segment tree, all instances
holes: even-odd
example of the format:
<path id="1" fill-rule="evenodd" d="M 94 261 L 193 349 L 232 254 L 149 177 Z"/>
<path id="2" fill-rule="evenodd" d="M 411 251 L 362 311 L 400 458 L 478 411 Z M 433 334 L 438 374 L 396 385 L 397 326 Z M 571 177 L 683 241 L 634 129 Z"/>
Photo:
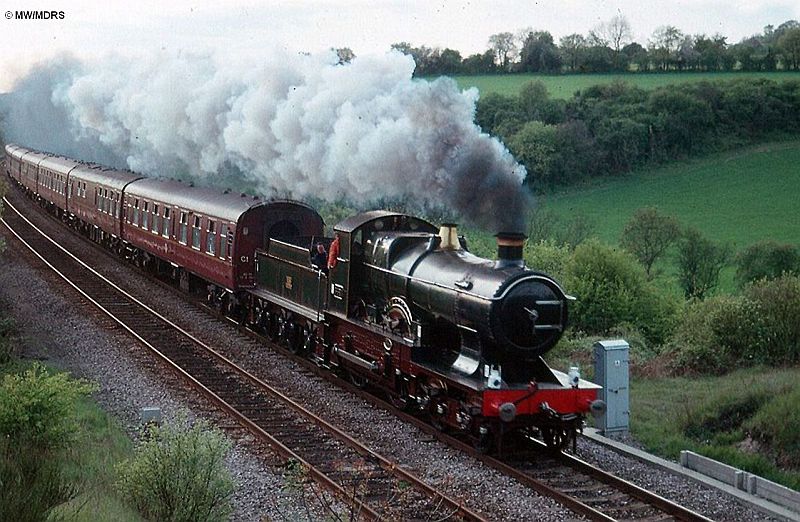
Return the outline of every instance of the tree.
<path id="1" fill-rule="evenodd" d="M 705 299 L 718 284 L 720 271 L 725 265 L 729 257 L 729 249 L 706 238 L 696 229 L 688 228 L 684 233 L 679 245 L 678 265 L 679 269 L 679 282 L 686 298 Z"/>
<path id="2" fill-rule="evenodd" d="M 783 56 L 784 64 L 784 69 L 789 69 L 800 70 L 800 28 L 793 28 L 785 31 L 778 40 L 777 45 Z"/>
<path id="3" fill-rule="evenodd" d="M 549 32 L 543 31 L 529 32 L 526 37 L 520 53 L 520 59 L 519 70 L 527 72 L 556 72 L 560 70 L 561 64 L 561 58 L 552 36 Z"/>
<path id="4" fill-rule="evenodd" d="M 586 37 L 576 33 L 560 38 L 559 45 L 563 61 L 571 72 L 576 72 L 579 68 L 583 52 L 587 45 Z"/>
<path id="5" fill-rule="evenodd" d="M 607 46 L 611 48 L 613 52 L 613 62 L 615 70 L 622 70 L 621 51 L 625 44 L 631 41 L 632 37 L 632 32 L 631 27 L 624 15 L 618 14 L 608 21 L 600 24 L 590 33 L 590 38 L 593 39 L 602 46 Z"/>
<path id="6" fill-rule="evenodd" d="M 699 65 L 704 69 L 710 71 L 720 70 L 725 68 L 725 58 L 727 45 L 726 38 L 717 34 L 710 38 L 704 35 L 700 35 L 695 38 L 694 45 L 694 49 L 699 55 Z"/>
<path id="7" fill-rule="evenodd" d="M 550 99 L 546 86 L 540 81 L 529 81 L 520 89 L 519 100 L 519 105 L 522 115 L 527 121 L 536 120 L 551 124 L 561 123 L 564 119 L 564 113 L 563 102 Z"/>
<path id="8" fill-rule="evenodd" d="M 490 73 L 495 72 L 495 60 L 493 49 L 489 49 L 481 54 L 473 54 L 463 60 L 462 65 L 462 71 L 467 74 Z"/>
<path id="9" fill-rule="evenodd" d="M 684 38 L 684 34 L 677 27 L 669 26 L 659 26 L 653 33 L 649 42 L 649 46 L 650 54 L 657 67 L 663 70 L 667 70 L 675 64 L 680 45 Z"/>
<path id="10" fill-rule="evenodd" d="M 402 53 L 402 54 L 411 55 L 413 46 L 407 42 L 399 42 L 397 43 L 393 43 L 390 47 L 391 49 Z"/>
<path id="11" fill-rule="evenodd" d="M 621 52 L 629 64 L 634 64 L 639 72 L 647 72 L 650 68 L 650 58 L 647 51 L 643 46 L 636 42 L 632 42 L 624 46 Z"/>
<path id="12" fill-rule="evenodd" d="M 652 266 L 680 236 L 680 230 L 678 222 L 674 217 L 661 214 L 654 206 L 637 209 L 623 229 L 621 240 L 621 246 L 633 254 L 644 267 L 648 279 L 652 278 Z"/>
<path id="13" fill-rule="evenodd" d="M 447 48 L 444 48 L 439 55 L 439 61 L 438 66 L 440 73 L 449 74 L 455 74 L 461 71 L 463 61 L 459 51 Z"/>
<path id="14" fill-rule="evenodd" d="M 515 42 L 515 38 L 513 34 L 509 32 L 495 34 L 490 36 L 489 41 L 489 47 L 493 50 L 495 57 L 495 61 L 502 70 L 507 71 L 509 66 L 516 57 L 518 50 Z"/>

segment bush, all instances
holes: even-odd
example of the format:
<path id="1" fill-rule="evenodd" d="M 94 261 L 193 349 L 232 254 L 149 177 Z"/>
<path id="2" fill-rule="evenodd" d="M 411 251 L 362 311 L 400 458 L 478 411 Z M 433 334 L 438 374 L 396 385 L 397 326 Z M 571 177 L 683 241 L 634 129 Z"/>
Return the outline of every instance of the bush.
<path id="1" fill-rule="evenodd" d="M 89 393 L 94 388 L 84 381 L 72 380 L 65 373 L 51 374 L 41 364 L 36 364 L 21 375 L 5 375 L 0 386 L 0 520 L 40 520 L 57 518 L 52 513 L 53 508 L 74 497 L 76 488 L 63 477 L 59 453 L 72 443 L 77 429 L 76 407 L 77 399 Z"/>
<path id="2" fill-rule="evenodd" d="M 223 434 L 202 420 L 188 428 L 185 419 L 180 419 L 176 424 L 150 427 L 134 458 L 123 462 L 117 468 L 119 478 L 117 484 L 117 491 L 145 517 L 152 520 L 166 520 L 178 522 L 227 520 L 231 510 L 230 501 L 233 491 L 233 481 L 224 464 L 224 458 L 230 447 Z"/>
<path id="3" fill-rule="evenodd" d="M 72 380 L 67 373 L 52 374 L 41 364 L 36 363 L 32 368 L 19 375 L 5 375 L 0 386 L 0 436 L 12 440 L 17 444 L 23 444 L 45 449 L 63 448 L 68 446 L 78 428 L 74 413 L 75 404 L 78 398 L 89 394 L 95 387 L 83 380 Z"/>
<path id="4" fill-rule="evenodd" d="M 766 360 L 772 363 L 783 363 L 788 364 L 800 362 L 800 277 L 785 275 L 770 281 L 762 281 L 748 287 L 745 292 L 745 297 L 757 304 L 763 326 L 762 330 L 764 338 Z"/>
<path id="5" fill-rule="evenodd" d="M 734 368 L 762 364 L 774 365 L 800 362 L 800 325 L 797 320 L 800 315 L 800 277 L 784 276 L 772 281 L 763 281 L 748 288 L 743 296 L 721 296 L 689 303 L 670 342 L 670 350 L 675 356 L 674 361 L 675 369 L 680 372 L 690 371 L 708 373 L 724 373 Z"/>
<path id="6" fill-rule="evenodd" d="M 761 279 L 774 279 L 786 273 L 791 274 L 800 274 L 800 253 L 795 246 L 788 244 L 782 244 L 771 240 L 767 240 L 753 244 L 738 254 L 735 261 L 737 266 L 736 279 L 740 286 Z"/>
<path id="7" fill-rule="evenodd" d="M 571 321 L 574 327 L 591 334 L 607 334 L 612 328 L 624 325 L 634 325 L 652 344 L 661 344 L 671 328 L 675 305 L 667 298 L 659 294 L 647 280 L 642 268 L 630 254 L 590 240 L 577 247 L 567 267 L 565 285 L 569 293 L 573 293 L 577 298 L 570 311 Z"/>
<path id="8" fill-rule="evenodd" d="M 568 246 L 559 244 L 552 240 L 543 240 L 534 243 L 529 240 L 525 246 L 524 257 L 527 265 L 530 269 L 546 273 L 550 275 L 559 281 L 563 281 L 567 266 L 571 253 Z"/>

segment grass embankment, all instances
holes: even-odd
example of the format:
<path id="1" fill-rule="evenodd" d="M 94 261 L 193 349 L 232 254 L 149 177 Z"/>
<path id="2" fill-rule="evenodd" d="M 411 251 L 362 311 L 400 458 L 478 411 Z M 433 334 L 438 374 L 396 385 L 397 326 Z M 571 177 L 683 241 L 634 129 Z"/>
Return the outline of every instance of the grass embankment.
<path id="1" fill-rule="evenodd" d="M 764 368 L 738 371 L 722 377 L 697 377 L 654 379 L 634 378 L 631 384 L 631 433 L 651 451 L 677 460 L 681 450 L 688 449 L 800 490 L 800 471 L 784 471 L 788 469 L 800 470 L 800 445 L 797 434 L 800 430 L 800 409 L 796 406 L 800 395 L 800 369 L 783 369 Z"/>
<path id="2" fill-rule="evenodd" d="M 521 87 L 532 80 L 541 81 L 546 86 L 551 98 L 568 99 L 577 91 L 599 84 L 605 84 L 620 81 L 646 89 L 652 89 L 662 86 L 689 82 L 710 81 L 753 78 L 767 78 L 778 81 L 791 79 L 800 80 L 800 72 L 772 72 L 768 73 L 748 72 L 733 72 L 731 73 L 674 73 L 612 74 L 583 74 L 561 75 L 527 74 L 481 75 L 466 75 L 453 77 L 461 88 L 477 87 L 482 94 L 495 93 L 512 96 L 518 95 Z"/>
<path id="3" fill-rule="evenodd" d="M 117 463 L 133 454 L 132 442 L 115 420 L 106 414 L 94 400 L 82 399 L 75 406 L 75 414 L 79 427 L 74 443 L 64 452 L 59 454 L 60 466 L 68 482 L 75 485 L 78 494 L 73 500 L 56 508 L 56 512 L 69 520 L 77 522 L 93 522 L 98 520 L 137 521 L 143 520 L 137 513 L 126 506 L 118 499 L 113 490 L 113 485 L 116 478 L 114 468 Z M 13 362 L 0 367 L 0 380 L 5 374 L 21 373 L 28 369 L 31 365 L 19 362 Z"/>

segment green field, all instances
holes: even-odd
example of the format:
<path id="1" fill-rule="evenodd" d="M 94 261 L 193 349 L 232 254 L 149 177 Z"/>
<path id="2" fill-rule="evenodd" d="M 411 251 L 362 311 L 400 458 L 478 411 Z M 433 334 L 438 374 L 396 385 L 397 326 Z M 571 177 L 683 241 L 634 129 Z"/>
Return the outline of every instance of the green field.
<path id="1" fill-rule="evenodd" d="M 606 180 L 562 194 L 540 197 L 539 202 L 565 217 L 583 214 L 595 225 L 596 235 L 605 242 L 616 245 L 625 224 L 636 209 L 646 206 L 654 206 L 665 213 L 675 215 L 684 225 L 692 225 L 712 239 L 729 243 L 737 250 L 763 239 L 799 244 L 800 238 L 800 141 L 789 141 L 755 146 L 633 173 L 621 178 Z"/>
<path id="2" fill-rule="evenodd" d="M 454 78 L 461 88 L 477 87 L 482 94 L 494 92 L 506 95 L 516 95 L 524 84 L 536 80 L 543 82 L 553 98 L 568 99 L 577 91 L 593 85 L 622 81 L 647 89 L 679 83 L 747 78 L 767 78 L 775 80 L 800 80 L 800 72 L 774 72 L 768 73 L 742 72 L 740 73 L 680 73 L 602 74 L 549 75 L 539 74 L 522 74 L 455 76 Z"/>

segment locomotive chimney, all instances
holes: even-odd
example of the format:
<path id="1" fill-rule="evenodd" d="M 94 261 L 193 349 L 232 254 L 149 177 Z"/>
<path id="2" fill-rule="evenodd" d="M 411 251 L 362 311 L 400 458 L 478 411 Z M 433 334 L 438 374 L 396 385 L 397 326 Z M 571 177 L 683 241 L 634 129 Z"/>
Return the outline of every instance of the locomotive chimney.
<path id="1" fill-rule="evenodd" d="M 452 223 L 444 223 L 440 226 L 439 235 L 441 239 L 439 249 L 444 250 L 458 250 L 462 248 L 457 233 L 457 225 Z"/>
<path id="2" fill-rule="evenodd" d="M 524 267 L 523 254 L 523 248 L 526 237 L 525 234 L 502 232 L 495 235 L 498 247 L 498 259 L 495 266 L 498 269 L 513 267 Z"/>

